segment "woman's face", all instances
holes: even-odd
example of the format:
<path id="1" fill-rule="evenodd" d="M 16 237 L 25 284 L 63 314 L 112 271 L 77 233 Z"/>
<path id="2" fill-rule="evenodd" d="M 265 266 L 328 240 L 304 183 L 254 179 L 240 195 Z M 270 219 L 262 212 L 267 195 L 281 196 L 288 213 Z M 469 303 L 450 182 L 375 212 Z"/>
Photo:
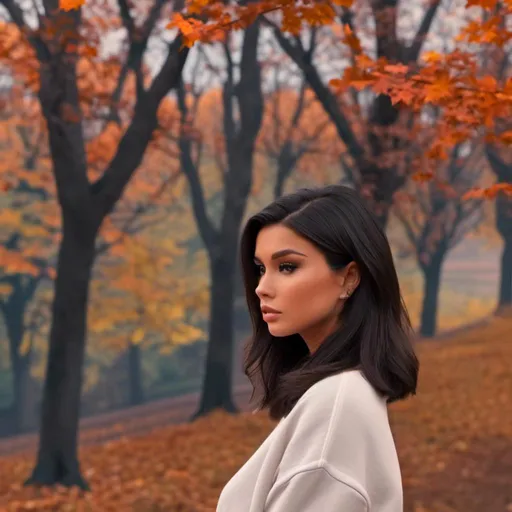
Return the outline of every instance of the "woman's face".
<path id="1" fill-rule="evenodd" d="M 345 301 L 347 292 L 353 291 L 359 282 L 357 267 L 353 262 L 341 270 L 333 271 L 329 266 L 322 252 L 311 243 L 283 225 L 275 224 L 262 229 L 257 236 L 254 262 L 259 270 L 259 283 L 255 291 L 259 299 L 264 321 L 267 322 L 269 331 L 273 336 L 282 337 L 298 333 L 305 340 L 311 353 L 315 351 L 324 339 L 337 327 L 339 315 Z M 279 313 L 266 313 L 267 309 L 275 310 Z"/>

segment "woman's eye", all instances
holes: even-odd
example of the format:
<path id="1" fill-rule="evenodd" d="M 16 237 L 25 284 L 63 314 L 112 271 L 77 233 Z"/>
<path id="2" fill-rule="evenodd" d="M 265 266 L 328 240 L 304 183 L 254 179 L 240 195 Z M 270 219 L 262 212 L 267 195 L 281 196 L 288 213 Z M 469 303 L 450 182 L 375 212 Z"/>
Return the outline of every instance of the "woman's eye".
<path id="1" fill-rule="evenodd" d="M 282 271 L 284 271 L 288 273 L 292 273 L 297 267 L 296 265 L 289 263 L 281 263 L 279 266 L 279 270 Z"/>
<path id="2" fill-rule="evenodd" d="M 297 265 L 290 263 L 282 263 L 280 264 L 279 265 L 279 271 L 281 272 L 288 273 L 292 273 L 297 267 Z M 260 277 L 265 273 L 265 267 L 262 265 L 256 265 L 256 274 L 259 278 Z"/>

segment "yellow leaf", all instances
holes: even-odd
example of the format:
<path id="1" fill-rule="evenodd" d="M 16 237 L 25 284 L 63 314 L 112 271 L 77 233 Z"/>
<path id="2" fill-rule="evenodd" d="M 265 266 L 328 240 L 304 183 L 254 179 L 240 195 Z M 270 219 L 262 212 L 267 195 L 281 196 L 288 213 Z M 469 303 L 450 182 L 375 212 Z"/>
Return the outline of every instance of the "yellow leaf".
<path id="1" fill-rule="evenodd" d="M 137 328 L 133 333 L 131 338 L 131 342 L 135 345 L 137 345 L 141 343 L 144 338 L 145 334 L 145 330 L 142 328 Z"/>
<path id="2" fill-rule="evenodd" d="M 0 284 L 0 297 L 3 296 L 9 296 L 12 291 L 12 286 L 8 284 Z"/>
<path id="3" fill-rule="evenodd" d="M 0 224 L 3 227 L 15 228 L 19 227 L 22 223 L 22 217 L 21 212 L 8 209 L 4 209 L 0 214 Z"/>
<path id="4" fill-rule="evenodd" d="M 19 354 L 23 356 L 27 355 L 30 350 L 31 346 L 30 334 L 27 330 L 24 334 L 23 338 L 18 350 Z"/>
<path id="5" fill-rule="evenodd" d="M 21 227 L 21 231 L 24 236 L 28 238 L 33 237 L 42 237 L 47 236 L 48 232 L 45 228 L 41 226 L 31 225 L 22 225 Z"/>
<path id="6" fill-rule="evenodd" d="M 204 332 L 200 329 L 193 326 L 185 325 L 180 325 L 179 328 L 174 331 L 171 336 L 172 343 L 178 345 L 187 344 L 198 340 L 204 336 Z"/>
<path id="7" fill-rule="evenodd" d="M 100 319 L 99 319 L 91 323 L 90 328 L 92 332 L 97 333 L 102 333 L 107 331 L 112 327 L 112 323 L 110 319 L 105 317 Z"/>

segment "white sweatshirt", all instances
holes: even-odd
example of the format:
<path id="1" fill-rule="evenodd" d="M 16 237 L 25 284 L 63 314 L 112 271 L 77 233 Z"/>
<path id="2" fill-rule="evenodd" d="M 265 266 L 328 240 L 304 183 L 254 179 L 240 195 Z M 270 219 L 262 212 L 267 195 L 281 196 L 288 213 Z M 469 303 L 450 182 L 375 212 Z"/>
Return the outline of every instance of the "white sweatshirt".
<path id="1" fill-rule="evenodd" d="M 403 495 L 399 462 L 389 423 L 385 397 L 380 397 L 359 370 L 350 370 L 324 379 L 316 383 L 302 396 L 288 416 L 282 419 L 259 448 L 224 487 L 218 501 L 217 512 L 403 512 Z"/>

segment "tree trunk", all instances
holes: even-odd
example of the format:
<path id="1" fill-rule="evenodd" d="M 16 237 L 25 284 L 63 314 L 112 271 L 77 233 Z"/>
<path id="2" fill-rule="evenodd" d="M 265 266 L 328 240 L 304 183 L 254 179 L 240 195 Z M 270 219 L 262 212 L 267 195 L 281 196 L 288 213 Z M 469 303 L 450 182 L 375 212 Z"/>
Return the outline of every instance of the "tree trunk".
<path id="1" fill-rule="evenodd" d="M 291 140 L 287 140 L 282 146 L 277 162 L 277 167 L 276 180 L 274 188 L 274 198 L 276 199 L 283 194 L 284 186 L 287 179 L 289 177 L 297 162 L 298 154 L 294 154 Z"/>
<path id="2" fill-rule="evenodd" d="M 501 271 L 498 304 L 499 311 L 503 308 L 512 306 L 512 236 L 508 236 L 507 238 L 504 238 L 504 246 L 501 259 Z"/>
<path id="3" fill-rule="evenodd" d="M 221 249 L 218 256 L 211 256 L 210 275 L 211 282 L 210 305 L 209 338 L 206 357 L 205 374 L 203 381 L 201 401 L 198 409 L 192 417 L 191 421 L 212 411 L 218 407 L 232 413 L 238 412 L 232 397 L 232 366 L 234 350 L 233 325 L 234 311 L 234 268 L 236 264 L 237 243 L 238 237 L 234 236 L 229 245 L 225 244 Z"/>
<path id="4" fill-rule="evenodd" d="M 16 430 L 20 433 L 30 430 L 34 425 L 31 424 L 32 418 L 31 404 L 33 403 L 29 398 L 31 379 L 30 373 L 31 361 L 31 351 L 25 354 L 17 354 L 12 361 L 12 366 L 14 385 L 14 406 Z"/>
<path id="5" fill-rule="evenodd" d="M 500 286 L 498 300 L 497 312 L 506 307 L 512 306 L 512 198 L 503 193 L 499 193 L 496 198 L 496 228 L 503 240 L 504 246 L 501 261 L 501 267 Z M 512 182 L 512 164 L 500 152 L 498 148 L 494 147 L 488 143 L 485 148 L 488 161 L 492 170 L 496 176 L 497 183 L 508 183 Z"/>
<path id="6" fill-rule="evenodd" d="M 65 216 L 64 221 L 63 236 L 59 253 L 55 291 L 52 309 L 52 322 L 50 334 L 50 343 L 43 394 L 41 432 L 36 466 L 31 476 L 24 484 L 52 485 L 58 483 L 68 486 L 76 485 L 86 490 L 89 486 L 81 476 L 77 454 L 78 423 L 80 411 L 81 389 L 85 346 L 87 311 L 89 285 L 94 256 L 94 245 L 97 228 L 85 224 L 85 219 L 71 220 Z"/>
<path id="7" fill-rule="evenodd" d="M 206 212 L 197 169 L 191 160 L 190 145 L 185 139 L 181 140 L 182 167 L 189 181 L 195 215 L 201 235 L 209 253 L 211 281 L 209 339 L 201 399 L 197 412 L 192 416 L 193 420 L 218 408 L 235 413 L 237 409 L 232 398 L 232 372 L 234 353 L 233 323 L 234 318 L 235 270 L 238 265 L 238 244 L 240 229 L 251 190 L 255 142 L 261 126 L 263 111 L 263 97 L 261 87 L 261 72 L 257 57 L 260 22 L 256 21 L 245 31 L 240 62 L 240 78 L 235 87 L 232 59 L 229 58 L 227 78 L 223 88 L 224 133 L 226 144 L 228 170 L 224 177 L 224 208 L 219 230 L 214 227 Z M 185 99 L 181 88 L 178 92 L 180 110 L 186 114 Z M 234 113 L 233 102 L 236 98 L 238 105 L 238 116 Z M 225 51 L 230 56 L 230 49 L 226 45 Z"/>
<path id="8" fill-rule="evenodd" d="M 276 180 L 274 188 L 274 198 L 276 199 L 282 196 L 284 187 L 285 179 L 285 178 L 282 174 L 278 172 L 276 178 Z"/>
<path id="9" fill-rule="evenodd" d="M 142 380 L 141 353 L 140 346 L 137 344 L 130 343 L 128 350 L 129 388 L 129 405 L 137 405 L 144 402 L 144 396 Z"/>
<path id="10" fill-rule="evenodd" d="M 22 432 L 22 417 L 23 405 L 22 400 L 25 395 L 23 391 L 23 384 L 26 380 L 26 374 L 27 366 L 23 364 L 23 357 L 19 352 L 24 333 L 24 316 L 26 304 L 23 300 L 22 291 L 20 287 L 14 289 L 9 301 L 5 308 L 5 313 L 4 317 L 9 341 L 10 353 L 10 359 L 13 381 L 13 410 L 15 417 L 14 423 L 17 434 Z M 21 276 L 16 276 L 18 281 L 21 281 Z"/>
<path id="11" fill-rule="evenodd" d="M 500 284 L 497 311 L 499 311 L 504 308 L 512 306 L 512 199 L 504 194 L 500 194 L 496 199 L 496 226 L 498 231 L 502 237 L 504 245 L 501 259 L 500 278 Z"/>
<path id="12" fill-rule="evenodd" d="M 25 332 L 24 321 L 25 313 L 27 306 L 33 298 L 39 279 L 18 274 L 11 277 L 8 281 L 13 288 L 13 292 L 2 308 L 9 342 L 9 349 L 13 380 L 13 395 L 16 432 L 22 432 L 28 428 L 26 400 L 28 396 L 27 389 L 29 383 L 31 354 L 30 350 L 21 355 L 20 350 Z"/>
<path id="13" fill-rule="evenodd" d="M 424 337 L 434 337 L 437 327 L 437 315 L 441 273 L 443 257 L 435 258 L 427 265 L 421 266 L 424 276 L 424 289 L 421 315 L 420 334 Z"/>

